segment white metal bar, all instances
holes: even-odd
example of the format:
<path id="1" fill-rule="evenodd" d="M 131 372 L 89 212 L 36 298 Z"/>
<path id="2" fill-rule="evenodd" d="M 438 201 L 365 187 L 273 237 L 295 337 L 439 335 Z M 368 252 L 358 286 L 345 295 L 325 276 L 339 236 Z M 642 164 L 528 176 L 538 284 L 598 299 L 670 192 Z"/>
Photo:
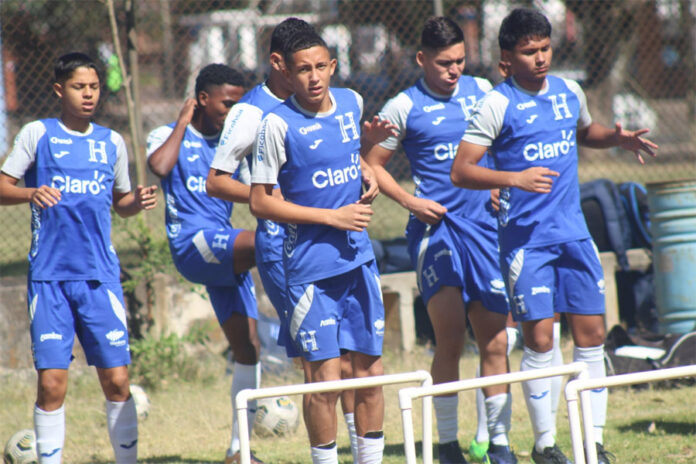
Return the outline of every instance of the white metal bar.
<path id="1" fill-rule="evenodd" d="M 530 370 L 451 382 L 429 386 L 404 388 L 399 391 L 399 402 L 402 413 L 402 422 L 404 433 L 404 444 L 407 464 L 416 464 L 416 454 L 411 411 L 412 407 L 412 401 L 417 398 L 431 398 L 435 396 L 454 393 L 497 385 L 514 383 L 541 378 L 570 375 L 576 377 L 587 374 L 587 366 L 583 361 L 569 364 L 541 369 Z M 432 426 L 423 431 L 423 437 L 424 448 L 426 442 L 425 435 L 429 435 L 427 442 L 432 444 Z M 427 459 L 424 449 L 423 458 L 423 464 L 432 464 L 432 450 Z M 411 436 L 405 436 L 408 430 Z"/>
<path id="2" fill-rule="evenodd" d="M 420 382 L 422 386 L 432 385 L 432 377 L 427 371 L 420 370 L 413 372 L 390 374 L 386 375 L 300 384 L 252 389 L 245 389 L 236 394 L 235 403 L 239 435 L 241 464 L 250 464 L 250 431 L 248 430 L 247 417 L 248 402 L 255 399 L 278 397 L 285 395 L 293 395 L 348 390 L 413 382 Z M 430 424 L 432 413 L 431 407 L 424 402 L 423 407 L 423 416 L 425 424 L 426 413 Z M 423 443 L 426 444 L 425 429 Z"/>
<path id="3" fill-rule="evenodd" d="M 647 371 L 597 378 L 580 378 L 569 381 L 565 388 L 569 417 L 571 421 L 571 435 L 575 464 L 597 464 L 596 448 L 593 443 L 594 439 L 593 435 L 591 403 L 589 390 L 604 387 L 610 387 L 630 385 L 677 378 L 696 376 L 696 365 Z M 579 396 L 583 422 L 585 430 L 585 439 L 588 443 L 587 450 L 587 456 L 584 455 L 582 436 L 577 433 L 580 427 L 580 422 L 578 410 L 578 396 Z"/>

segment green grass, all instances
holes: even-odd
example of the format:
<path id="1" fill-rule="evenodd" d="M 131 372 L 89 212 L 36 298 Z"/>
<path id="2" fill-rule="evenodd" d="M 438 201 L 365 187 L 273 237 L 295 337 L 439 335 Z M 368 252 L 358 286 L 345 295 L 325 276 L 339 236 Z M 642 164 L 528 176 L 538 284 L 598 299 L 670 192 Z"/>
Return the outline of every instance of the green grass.
<path id="1" fill-rule="evenodd" d="M 161 389 L 148 392 L 152 404 L 149 417 L 140 423 L 139 456 L 142 463 L 220 463 L 229 440 L 231 417 L 229 393 L 230 377 L 224 375 L 225 362 L 221 356 L 208 356 L 205 368 L 215 376 L 206 376 L 204 381 L 169 380 Z M 696 461 L 696 418 L 696 386 L 665 390 L 651 389 L 646 390 L 616 389 L 611 392 L 605 438 L 606 447 L 617 456 L 618 462 L 647 463 L 661 462 L 687 463 Z M 64 463 L 111 463 L 112 454 L 106 430 L 102 395 L 92 368 L 72 368 L 66 405 L 67 427 Z M 32 427 L 32 408 L 35 392 L 35 374 L 30 370 L 0 372 L 0 440 L 5 441 L 15 430 Z M 252 448 L 265 462 L 294 464 L 309 462 L 309 453 L 305 430 L 302 425 L 294 436 L 275 439 L 252 438 Z M 404 463 L 400 414 L 397 399 L 398 386 L 385 387 L 385 429 L 386 433 L 385 464 Z M 520 386 L 516 384 L 512 386 L 514 404 L 510 440 L 522 463 L 528 463 L 532 436 Z M 394 349 L 387 349 L 384 356 L 386 370 L 390 373 L 430 368 L 431 355 L 428 348 L 419 345 L 414 352 L 406 356 Z M 459 414 L 460 422 L 459 441 L 465 449 L 475 431 L 475 403 L 473 392 L 460 393 Z M 565 407 L 561 402 L 558 423 L 558 444 L 570 455 L 571 451 Z M 298 383 L 303 379 L 299 370 L 293 370 L 282 376 L 266 376 L 262 382 L 264 386 Z M 340 463 L 349 463 L 351 459 L 344 423 L 339 416 L 338 439 Z M 461 377 L 471 377 L 475 369 L 476 357 L 468 352 L 461 361 Z M 420 457 L 420 407 L 416 402 L 413 414 Z M 519 365 L 521 351 L 514 351 L 511 362 L 515 371 Z M 565 358 L 569 359 L 572 347 L 567 343 L 564 348 Z"/>

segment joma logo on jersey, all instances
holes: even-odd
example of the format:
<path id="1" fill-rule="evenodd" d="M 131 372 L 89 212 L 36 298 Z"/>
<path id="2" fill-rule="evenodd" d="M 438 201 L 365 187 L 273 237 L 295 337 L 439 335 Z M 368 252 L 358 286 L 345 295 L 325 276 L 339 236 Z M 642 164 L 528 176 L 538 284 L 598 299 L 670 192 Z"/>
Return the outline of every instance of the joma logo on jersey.
<path id="1" fill-rule="evenodd" d="M 105 175 L 96 170 L 94 172 L 94 179 L 90 180 L 80 179 L 74 178 L 70 176 L 63 176 L 57 175 L 52 178 L 51 183 L 51 187 L 55 188 L 62 192 L 82 194 L 87 194 L 98 195 L 102 190 L 106 190 L 106 187 L 103 183 Z"/>
<path id="2" fill-rule="evenodd" d="M 199 193 L 206 193 L 206 178 L 199 176 L 189 176 L 186 181 L 186 186 L 189 191 Z"/>
<path id="3" fill-rule="evenodd" d="M 313 132 L 322 128 L 322 125 L 318 122 L 315 123 L 309 126 L 302 127 L 299 129 L 299 133 L 303 135 L 307 135 L 309 133 Z"/>
<path id="4" fill-rule="evenodd" d="M 355 156 L 352 156 L 354 164 L 343 168 L 335 169 L 317 170 L 312 175 L 312 182 L 315 187 L 319 189 L 323 189 L 329 186 L 331 187 L 344 184 L 353 180 L 358 180 L 361 176 L 361 171 L 359 161 L 359 156 L 356 163 Z"/>
<path id="5" fill-rule="evenodd" d="M 422 108 L 425 113 L 429 113 L 433 111 L 444 109 L 445 109 L 445 105 L 441 102 L 434 105 L 425 106 Z"/>
<path id="6" fill-rule="evenodd" d="M 561 130 L 562 141 L 547 143 L 539 142 L 526 145 L 523 150 L 524 159 L 531 162 L 538 160 L 549 159 L 558 157 L 562 155 L 567 155 L 575 145 L 575 135 L 573 130 Z"/>
<path id="7" fill-rule="evenodd" d="M 458 146 L 452 143 L 445 144 L 439 144 L 435 146 L 433 150 L 434 156 L 437 160 L 442 161 L 455 158 Z"/>
<path id="8" fill-rule="evenodd" d="M 183 144 L 185 148 L 201 148 L 202 146 L 203 145 L 199 142 L 195 141 L 184 140 Z"/>

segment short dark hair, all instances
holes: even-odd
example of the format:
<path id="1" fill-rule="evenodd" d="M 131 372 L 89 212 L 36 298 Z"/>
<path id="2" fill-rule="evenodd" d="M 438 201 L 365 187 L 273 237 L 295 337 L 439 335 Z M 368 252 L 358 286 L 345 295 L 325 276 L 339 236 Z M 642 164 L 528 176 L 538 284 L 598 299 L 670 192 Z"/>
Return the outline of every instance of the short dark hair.
<path id="1" fill-rule="evenodd" d="M 310 24 L 303 20 L 295 17 L 289 17 L 278 24 L 274 29 L 271 35 L 270 48 L 270 53 L 277 52 L 282 53 L 284 48 L 294 35 L 298 33 L 311 32 L 315 32 L 314 27 Z"/>
<path id="2" fill-rule="evenodd" d="M 54 76 L 55 82 L 62 83 L 69 79 L 77 68 L 84 67 L 94 69 L 101 81 L 100 73 L 95 62 L 86 54 L 79 52 L 72 52 L 59 56 L 54 63 Z"/>
<path id="3" fill-rule="evenodd" d="M 324 40 L 316 31 L 312 30 L 313 31 L 306 31 L 298 32 L 290 38 L 290 39 L 285 45 L 282 50 L 283 57 L 287 64 L 292 62 L 293 54 L 299 51 L 318 46 L 328 49 L 328 47 Z"/>
<path id="4" fill-rule="evenodd" d="M 540 12 L 536 10 L 523 8 L 516 8 L 501 22 L 498 39 L 499 45 L 502 50 L 512 50 L 522 39 L 537 38 L 541 39 L 550 38 L 552 30 L 551 24 L 546 17 Z"/>
<path id="5" fill-rule="evenodd" d="M 195 87 L 195 94 L 197 95 L 202 91 L 209 91 L 211 86 L 217 86 L 225 84 L 242 87 L 245 87 L 245 80 L 243 75 L 238 71 L 224 64 L 210 64 L 202 68 L 196 78 Z"/>
<path id="6" fill-rule="evenodd" d="M 429 18 L 425 23 L 421 35 L 421 47 L 430 50 L 438 50 L 459 43 L 464 43 L 464 35 L 462 30 L 458 24 L 450 18 L 442 16 L 434 16 Z"/>

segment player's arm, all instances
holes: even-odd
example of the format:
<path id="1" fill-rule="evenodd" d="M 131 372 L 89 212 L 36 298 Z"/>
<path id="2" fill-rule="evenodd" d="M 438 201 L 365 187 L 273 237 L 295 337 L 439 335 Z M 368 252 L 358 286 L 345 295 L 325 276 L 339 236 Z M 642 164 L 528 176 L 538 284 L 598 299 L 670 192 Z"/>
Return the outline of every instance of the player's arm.
<path id="1" fill-rule="evenodd" d="M 299 205 L 286 201 L 282 197 L 273 194 L 273 184 L 262 184 L 252 183 L 250 198 L 250 210 L 255 217 L 272 220 L 277 222 L 301 224 L 314 224 L 330 226 L 341 230 L 362 231 L 368 226 L 373 212 L 369 205 L 358 203 L 354 203 L 335 209 L 318 208 Z"/>
<path id="2" fill-rule="evenodd" d="M 192 118 L 196 107 L 196 100 L 192 98 L 187 98 L 181 110 L 175 126 L 173 130 L 165 141 L 149 154 L 147 161 L 151 171 L 160 178 L 168 175 L 176 164 L 178 159 L 181 143 L 185 134 L 186 129 Z M 148 144 L 154 141 L 148 140 Z"/>
<path id="3" fill-rule="evenodd" d="M 650 131 L 646 128 L 635 131 L 623 130 L 621 123 L 617 122 L 613 129 L 592 121 L 590 125 L 583 129 L 578 130 L 577 140 L 579 144 L 591 148 L 602 148 L 619 147 L 633 152 L 641 164 L 645 164 L 641 151 L 655 158 L 658 145 L 647 139 L 640 136 Z"/>
<path id="4" fill-rule="evenodd" d="M 30 203 L 41 208 L 51 207 L 57 204 L 61 198 L 61 193 L 58 189 L 44 185 L 37 188 L 18 187 L 18 179 L 3 172 L 0 175 L 0 205 L 13 205 L 25 203 Z"/>
<path id="5" fill-rule="evenodd" d="M 113 205 L 115 212 L 120 216 L 125 218 L 135 215 L 143 210 L 149 210 L 155 208 L 157 203 L 156 192 L 158 186 L 154 185 L 147 187 L 138 184 L 134 192 L 114 192 Z"/>
<path id="6" fill-rule="evenodd" d="M 361 138 L 360 158 L 363 183 L 367 189 L 361 196 L 360 202 L 366 204 L 371 204 L 379 193 L 379 183 L 376 174 L 365 158 L 366 154 L 375 146 L 390 137 L 398 135 L 397 126 L 386 119 L 382 119 L 375 115 L 372 120 L 364 122 Z"/>
<path id="7" fill-rule="evenodd" d="M 261 122 L 262 110 L 252 105 L 244 103 L 239 103 L 233 107 L 227 115 L 213 161 L 206 182 L 206 191 L 208 195 L 232 202 L 241 203 L 248 203 L 250 192 L 249 186 L 231 177 L 238 167 L 242 159 L 251 152 Z"/>

